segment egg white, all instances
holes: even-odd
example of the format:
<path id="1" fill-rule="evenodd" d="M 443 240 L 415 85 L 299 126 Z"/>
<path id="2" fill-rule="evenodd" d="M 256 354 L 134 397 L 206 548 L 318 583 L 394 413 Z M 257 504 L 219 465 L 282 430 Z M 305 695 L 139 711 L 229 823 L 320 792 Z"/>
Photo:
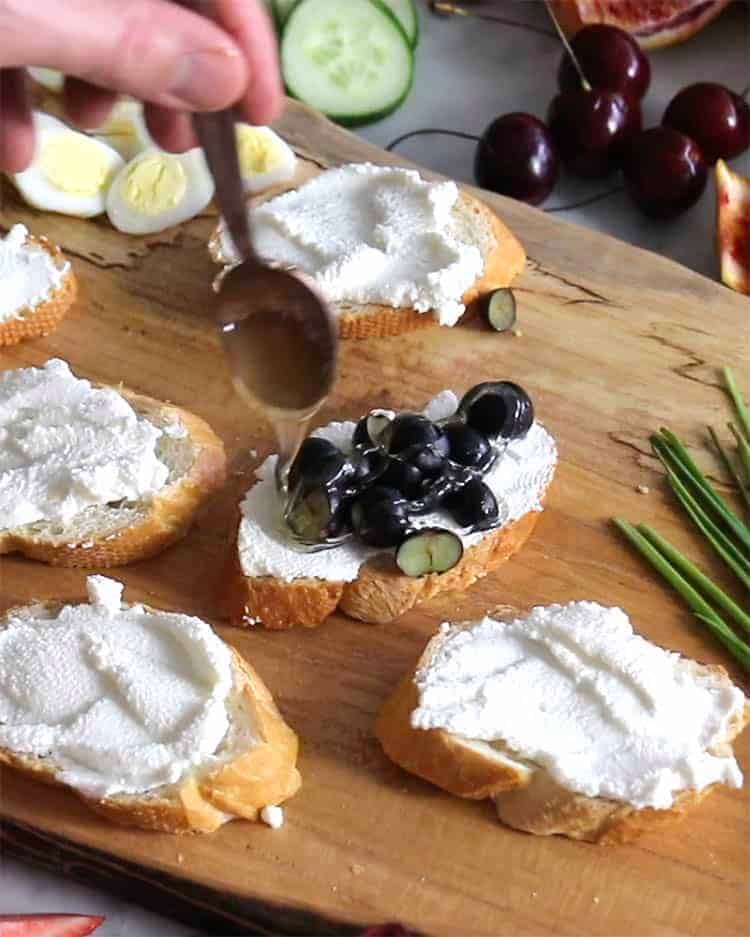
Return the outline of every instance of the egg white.
<path id="1" fill-rule="evenodd" d="M 118 100 L 106 121 L 98 127 L 85 128 L 93 135 L 113 148 L 128 162 L 144 150 L 154 147 L 155 143 L 147 128 L 142 103 L 133 99 L 126 98 Z"/>
<path id="2" fill-rule="evenodd" d="M 103 142 L 73 129 L 51 115 L 34 112 L 34 125 L 36 136 L 36 145 L 34 158 L 30 166 L 21 173 L 13 174 L 9 177 L 27 203 L 35 208 L 85 218 L 93 217 L 104 212 L 106 192 L 115 176 L 124 164 L 122 157 L 113 149 Z M 86 142 L 87 147 L 93 148 L 103 157 L 106 170 L 106 183 L 94 194 L 70 192 L 60 188 L 42 170 L 41 159 L 45 146 L 57 136 L 72 135 Z"/>
<path id="3" fill-rule="evenodd" d="M 28 72 L 37 83 L 54 93 L 60 93 L 63 89 L 65 78 L 64 74 L 58 70 L 42 67 L 29 67 Z"/>
<path id="4" fill-rule="evenodd" d="M 252 193 L 257 193 L 289 181 L 293 178 L 296 168 L 296 157 L 293 151 L 285 141 L 269 127 L 255 126 L 240 122 L 236 126 L 240 167 L 244 191 Z M 268 169 L 259 172 L 242 160 L 242 146 L 241 142 L 243 133 L 251 133 L 257 136 L 260 144 L 267 154 Z"/>
<path id="5" fill-rule="evenodd" d="M 183 154 L 171 154 L 153 147 L 142 152 L 122 168 L 113 182 L 107 196 L 106 205 L 107 214 L 113 226 L 124 233 L 141 235 L 156 233 L 191 219 L 203 211 L 212 199 L 214 192 L 214 183 L 201 148 L 195 148 Z M 145 160 L 153 156 L 178 161 L 186 177 L 186 187 L 182 198 L 177 204 L 156 214 L 150 214 L 140 211 L 127 199 L 125 192 L 130 170 L 140 161 Z"/>

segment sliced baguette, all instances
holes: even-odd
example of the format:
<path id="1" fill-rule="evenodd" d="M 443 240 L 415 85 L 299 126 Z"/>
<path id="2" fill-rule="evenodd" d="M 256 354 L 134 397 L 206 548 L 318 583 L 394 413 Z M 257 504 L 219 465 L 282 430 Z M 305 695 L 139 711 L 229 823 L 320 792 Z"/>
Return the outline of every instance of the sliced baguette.
<path id="1" fill-rule="evenodd" d="M 0 347 L 15 345 L 23 340 L 40 337 L 50 333 L 56 329 L 76 299 L 77 293 L 77 280 L 70 266 L 62 281 L 50 294 L 47 299 L 35 306 L 22 308 L 14 317 L 0 321 Z M 57 267 L 63 267 L 65 259 L 60 249 L 46 238 L 28 235 L 26 243 L 35 245 L 48 253 Z"/>
<path id="2" fill-rule="evenodd" d="M 521 549 L 536 525 L 540 512 L 533 510 L 517 521 L 493 531 L 465 551 L 461 560 L 454 568 L 443 574 L 434 573 L 418 578 L 407 577 L 399 571 L 391 554 L 377 555 L 363 565 L 356 580 L 349 582 L 335 582 L 311 578 L 288 581 L 271 576 L 249 577 L 242 572 L 237 547 L 232 548 L 218 599 L 221 614 L 234 625 L 246 627 L 261 624 L 270 629 L 288 629 L 298 625 L 310 628 L 319 626 L 338 608 L 351 617 L 373 624 L 383 624 L 391 622 L 419 603 L 447 590 L 464 590 L 496 568 Z"/>
<path id="3" fill-rule="evenodd" d="M 18 552 L 30 558 L 56 566 L 104 569 L 123 565 L 154 556 L 185 535 L 200 505 L 226 481 L 226 459 L 223 444 L 204 420 L 187 411 L 120 388 L 119 392 L 126 398 L 137 413 L 159 428 L 180 424 L 186 431 L 184 438 L 163 434 L 158 443 L 158 457 L 169 467 L 170 473 L 166 485 L 154 495 L 139 502 L 127 502 L 87 508 L 65 526 L 55 522 L 40 521 L 13 529 L 0 530 L 0 554 Z"/>
<path id="4" fill-rule="evenodd" d="M 463 738 L 442 729 L 421 730 L 411 727 L 411 715 L 418 704 L 419 696 L 415 681 L 415 673 L 428 662 L 433 652 L 435 638 L 428 645 L 413 671 L 404 678 L 384 705 L 376 721 L 375 734 L 388 757 L 402 768 L 459 797 L 474 799 L 493 798 L 500 821 L 513 828 L 538 835 L 564 835 L 570 838 L 603 844 L 630 842 L 641 834 L 674 823 L 704 799 L 716 785 L 699 790 L 688 789 L 679 794 L 669 810 L 639 809 L 627 803 L 577 794 L 558 785 L 545 769 L 519 758 L 500 744 Z M 733 720 L 724 739 L 711 750 L 715 754 L 730 754 L 732 741 L 750 721 L 749 701 L 744 711 Z M 724 668 L 690 662 L 697 673 L 712 674 L 723 682 L 730 683 Z"/>
<path id="5" fill-rule="evenodd" d="M 198 771 L 176 784 L 166 785 L 142 794 L 120 794 L 101 799 L 93 798 L 74 788 L 69 788 L 91 809 L 117 824 L 170 833 L 211 833 L 227 821 L 237 818 L 256 820 L 264 806 L 279 804 L 293 796 L 300 787 L 301 779 L 297 769 L 298 739 L 282 718 L 270 692 L 252 666 L 233 650 L 234 687 L 230 703 L 231 725 L 229 735 L 221 747 L 222 764 L 212 770 Z M 0 747 L 0 764 L 14 769 L 35 780 L 52 785 L 69 787 L 57 778 L 57 767 L 51 758 L 20 753 Z M 46 613 L 51 617 L 62 608 L 60 603 L 49 602 L 8 611 L 0 620 L 1 630 L 12 615 L 40 616 Z"/>
<path id="6" fill-rule="evenodd" d="M 526 257 L 524 249 L 518 240 L 488 206 L 462 190 L 454 212 L 455 225 L 464 240 L 477 246 L 481 251 L 484 261 L 484 273 L 462 297 L 462 302 L 467 305 L 498 288 L 507 287 L 524 267 Z M 435 316 L 431 312 L 421 313 L 411 308 L 397 308 L 374 304 L 358 305 L 341 303 L 333 305 L 338 317 L 340 339 L 360 339 L 390 337 L 437 324 Z M 232 263 L 232 257 L 223 249 L 219 227 L 213 233 L 209 242 L 209 250 L 213 259 L 224 266 Z"/>

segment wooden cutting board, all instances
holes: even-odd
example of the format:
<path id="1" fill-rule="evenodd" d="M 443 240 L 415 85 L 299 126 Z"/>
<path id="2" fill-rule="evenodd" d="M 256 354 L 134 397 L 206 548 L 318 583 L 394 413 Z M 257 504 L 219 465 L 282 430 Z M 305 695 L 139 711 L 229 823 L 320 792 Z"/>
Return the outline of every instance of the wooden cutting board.
<path id="1" fill-rule="evenodd" d="M 443 387 L 465 388 L 481 380 L 510 377 L 526 387 L 559 443 L 561 461 L 546 510 L 532 539 L 519 556 L 464 595 L 445 595 L 389 626 L 369 626 L 336 616 L 318 630 L 277 633 L 220 628 L 221 634 L 257 666 L 301 740 L 302 791 L 286 807 L 287 823 L 280 832 L 246 822 L 231 823 L 210 837 L 181 838 L 112 827 L 83 808 L 72 794 L 39 786 L 6 770 L 1 781 L 4 849 L 146 902 L 216 933 L 349 933 L 361 925 L 397 919 L 430 934 L 746 934 L 750 915 L 750 791 L 719 790 L 682 825 L 629 846 L 607 848 L 513 832 L 497 823 L 490 803 L 461 801 L 401 772 L 384 758 L 370 731 L 379 705 L 445 617 L 469 618 L 500 602 L 515 607 L 585 598 L 623 606 L 646 637 L 701 660 L 725 664 L 740 684 L 744 677 L 614 532 L 607 519 L 616 514 L 652 523 L 720 577 L 711 557 L 681 521 L 649 453 L 648 433 L 664 423 L 699 445 L 707 422 L 721 425 L 730 412 L 718 384 L 717 367 L 729 363 L 750 395 L 749 300 L 664 259 L 510 201 L 484 194 L 526 245 L 530 262 L 516 285 L 522 336 L 492 334 L 471 314 L 455 330 L 427 329 L 402 338 L 345 344 L 338 387 L 320 420 L 357 417 L 375 405 L 418 406 Z M 30 211 L 6 189 L 1 224 L 19 221 L 59 242 L 76 265 L 82 296 L 61 329 L 49 338 L 0 351 L 0 368 L 13 368 L 63 356 L 80 375 L 177 402 L 209 420 L 226 442 L 233 472 L 227 490 L 203 512 L 188 539 L 154 560 L 120 570 L 128 598 L 212 618 L 236 500 L 251 482 L 251 468 L 272 449 L 271 434 L 260 413 L 249 413 L 232 391 L 205 309 L 213 270 L 204 245 L 215 220 L 205 217 L 166 234 L 140 239 L 117 234 L 104 222 L 79 221 Z M 321 167 L 349 160 L 393 161 L 392 157 L 334 126 L 297 104 L 289 104 L 281 129 L 301 154 Z M 13 557 L 0 560 L 0 610 L 35 597 L 83 598 L 85 572 L 52 569 Z M 750 772 L 750 731 L 736 744 L 739 759 Z"/>

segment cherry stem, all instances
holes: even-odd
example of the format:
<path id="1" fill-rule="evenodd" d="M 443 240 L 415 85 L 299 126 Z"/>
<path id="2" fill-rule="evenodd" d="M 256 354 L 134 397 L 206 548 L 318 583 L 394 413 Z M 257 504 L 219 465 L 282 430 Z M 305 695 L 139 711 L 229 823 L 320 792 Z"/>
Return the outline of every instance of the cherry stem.
<path id="1" fill-rule="evenodd" d="M 403 142 L 413 137 L 425 135 L 447 135 L 473 141 L 478 143 L 481 139 L 479 136 L 464 132 L 438 128 L 424 128 L 406 133 L 398 137 L 386 146 L 386 151 L 391 151 Z"/>
<path id="2" fill-rule="evenodd" d="M 747 98 L 750 93 L 750 84 L 748 84 L 740 93 L 740 97 L 744 98 L 743 99 Z"/>
<path id="3" fill-rule="evenodd" d="M 554 25 L 558 35 L 579 76 L 584 91 L 591 92 L 592 88 L 590 84 L 587 80 L 580 64 L 572 49 L 572 48 L 565 34 L 560 26 L 551 4 L 547 3 L 546 7 L 548 14 Z"/>
<path id="4" fill-rule="evenodd" d="M 429 5 L 432 12 L 447 15 L 453 15 L 477 18 L 483 20 L 495 22 L 512 27 L 517 27 L 551 37 L 556 35 L 553 31 L 531 24 L 486 13 L 482 13 L 451 3 L 432 0 Z"/>
<path id="5" fill-rule="evenodd" d="M 624 186 L 618 186 L 611 189 L 575 203 L 542 209 L 546 212 L 553 213 L 571 210 L 587 206 L 624 191 Z"/>

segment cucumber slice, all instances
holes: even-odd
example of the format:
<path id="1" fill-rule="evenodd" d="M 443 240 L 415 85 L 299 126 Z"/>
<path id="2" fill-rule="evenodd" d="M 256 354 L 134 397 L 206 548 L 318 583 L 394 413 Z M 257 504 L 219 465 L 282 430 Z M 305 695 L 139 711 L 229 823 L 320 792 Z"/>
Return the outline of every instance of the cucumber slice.
<path id="1" fill-rule="evenodd" d="M 417 46 L 419 38 L 419 19 L 417 10 L 414 0 L 382 0 L 397 18 L 402 26 L 406 34 L 410 44 L 414 48 Z"/>
<path id="2" fill-rule="evenodd" d="M 281 52 L 282 71 L 289 93 L 340 123 L 352 125 L 373 121 L 389 114 L 405 99 L 413 83 L 414 57 L 405 32 L 394 15 L 380 0 L 302 0 L 293 9 L 282 35 Z"/>
<path id="3" fill-rule="evenodd" d="M 270 0 L 270 1 L 277 24 L 279 30 L 282 30 L 293 9 L 300 0 Z"/>

